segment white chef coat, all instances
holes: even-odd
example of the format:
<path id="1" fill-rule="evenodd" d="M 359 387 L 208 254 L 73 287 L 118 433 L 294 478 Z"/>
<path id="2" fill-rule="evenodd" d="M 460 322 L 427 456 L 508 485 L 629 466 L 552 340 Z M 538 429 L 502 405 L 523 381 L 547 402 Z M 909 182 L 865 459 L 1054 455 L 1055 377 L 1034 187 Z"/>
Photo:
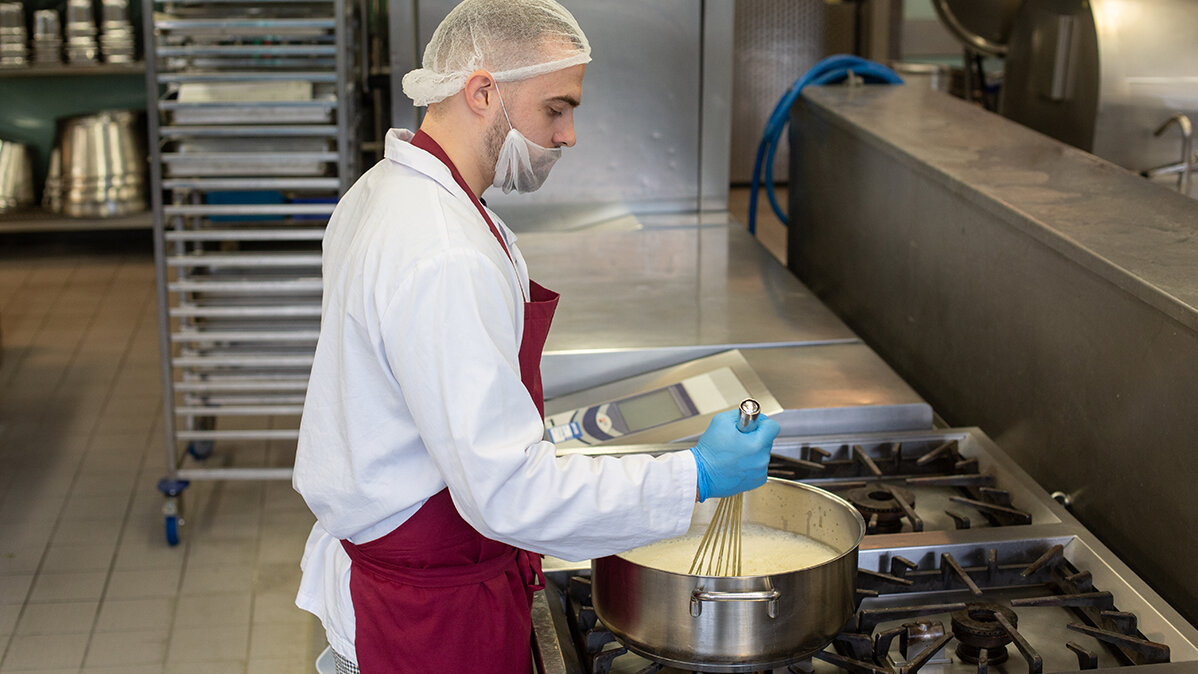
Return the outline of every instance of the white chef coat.
<path id="1" fill-rule="evenodd" d="M 297 605 L 321 618 L 333 649 L 353 658 L 354 616 L 349 590 L 350 561 L 338 538 L 361 544 L 387 534 L 408 519 L 430 497 L 447 486 L 464 520 L 485 536 L 528 550 L 578 560 L 606 555 L 684 533 L 689 525 L 697 479 L 695 462 L 689 451 L 658 457 L 556 457 L 554 444 L 542 440 L 544 423 L 521 380 L 518 358 L 523 326 L 523 303 L 528 294 L 528 273 L 513 234 L 494 213 L 487 211 L 508 245 L 509 258 L 443 162 L 409 143 L 411 132 L 393 129 L 387 134 L 385 157 L 359 179 L 338 203 L 324 236 L 322 322 L 302 417 L 293 484 L 318 518 L 304 552 Z"/>

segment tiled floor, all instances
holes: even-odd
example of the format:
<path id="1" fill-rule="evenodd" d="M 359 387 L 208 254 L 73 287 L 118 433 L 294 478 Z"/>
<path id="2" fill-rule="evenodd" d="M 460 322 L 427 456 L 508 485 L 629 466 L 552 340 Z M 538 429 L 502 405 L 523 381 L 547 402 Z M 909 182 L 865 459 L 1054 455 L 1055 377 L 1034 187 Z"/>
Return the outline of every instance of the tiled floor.
<path id="1" fill-rule="evenodd" d="M 165 470 L 154 279 L 149 232 L 131 234 L 32 236 L 0 235 L 0 595 L 0 674 L 19 672 L 224 673 L 311 672 L 314 657 L 325 644 L 319 624 L 292 604 L 299 577 L 298 561 L 313 518 L 287 482 L 196 482 L 186 491 L 187 523 L 179 546 L 166 545 L 157 482 Z M 235 453 L 286 460 L 277 447 L 218 447 L 210 462 L 240 462 Z"/>
<path id="2" fill-rule="evenodd" d="M 157 482 L 165 470 L 154 275 L 149 232 L 43 236 L 0 235 L 0 537 L 0 674 L 19 672 L 223 673 L 312 672 L 312 661 L 325 644 L 319 624 L 292 604 L 299 577 L 298 561 L 313 518 L 287 482 L 195 482 L 185 493 L 187 524 L 178 547 L 166 545 Z M 288 463 L 288 447 L 218 445 L 208 463 Z M 770 211 L 763 192 L 759 205 L 758 239 L 784 262 L 785 230 Z M 729 202 L 734 218 L 746 222 L 748 189 L 734 189 Z"/>

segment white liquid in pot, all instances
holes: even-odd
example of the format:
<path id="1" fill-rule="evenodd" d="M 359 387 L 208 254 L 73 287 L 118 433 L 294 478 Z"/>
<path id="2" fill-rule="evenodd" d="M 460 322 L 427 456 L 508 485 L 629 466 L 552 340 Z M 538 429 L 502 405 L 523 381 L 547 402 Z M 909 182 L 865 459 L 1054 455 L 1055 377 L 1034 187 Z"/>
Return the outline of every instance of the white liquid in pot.
<path id="1" fill-rule="evenodd" d="M 836 557 L 841 553 L 828 545 L 804 535 L 756 524 L 744 523 L 741 532 L 741 576 L 753 576 L 779 574 L 819 565 Z M 639 547 L 620 554 L 622 558 L 643 566 L 676 573 L 688 574 L 703 535 L 699 532 Z"/>

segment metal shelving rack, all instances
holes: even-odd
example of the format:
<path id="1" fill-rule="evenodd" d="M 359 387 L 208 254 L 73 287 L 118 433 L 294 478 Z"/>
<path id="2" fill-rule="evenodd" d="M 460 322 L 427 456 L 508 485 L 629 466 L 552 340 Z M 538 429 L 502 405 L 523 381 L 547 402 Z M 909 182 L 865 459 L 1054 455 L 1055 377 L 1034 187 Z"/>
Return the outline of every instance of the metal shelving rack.
<path id="1" fill-rule="evenodd" d="M 272 443 L 294 443 L 318 331 L 321 304 L 320 242 L 335 201 L 357 177 L 352 5 L 343 0 L 144 0 L 153 220 L 160 323 L 167 473 L 158 486 L 166 498 L 164 513 L 166 539 L 172 546 L 179 541 L 183 490 L 194 480 L 289 479 L 291 467 L 246 464 L 236 454 Z M 221 468 L 204 466 L 217 445 L 228 456 Z"/>

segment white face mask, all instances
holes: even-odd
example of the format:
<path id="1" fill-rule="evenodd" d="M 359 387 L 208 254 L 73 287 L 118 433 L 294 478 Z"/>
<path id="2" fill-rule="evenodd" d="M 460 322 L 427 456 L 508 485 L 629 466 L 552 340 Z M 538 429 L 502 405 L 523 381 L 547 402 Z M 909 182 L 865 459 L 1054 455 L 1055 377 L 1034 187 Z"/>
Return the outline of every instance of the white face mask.
<path id="1" fill-rule="evenodd" d="M 554 164 L 561 156 L 562 148 L 546 148 L 530 141 L 512 125 L 500 94 L 501 106 L 510 128 L 500 149 L 497 161 L 493 186 L 501 189 L 506 193 L 516 190 L 521 193 L 531 192 L 540 188 L 547 178 Z"/>

